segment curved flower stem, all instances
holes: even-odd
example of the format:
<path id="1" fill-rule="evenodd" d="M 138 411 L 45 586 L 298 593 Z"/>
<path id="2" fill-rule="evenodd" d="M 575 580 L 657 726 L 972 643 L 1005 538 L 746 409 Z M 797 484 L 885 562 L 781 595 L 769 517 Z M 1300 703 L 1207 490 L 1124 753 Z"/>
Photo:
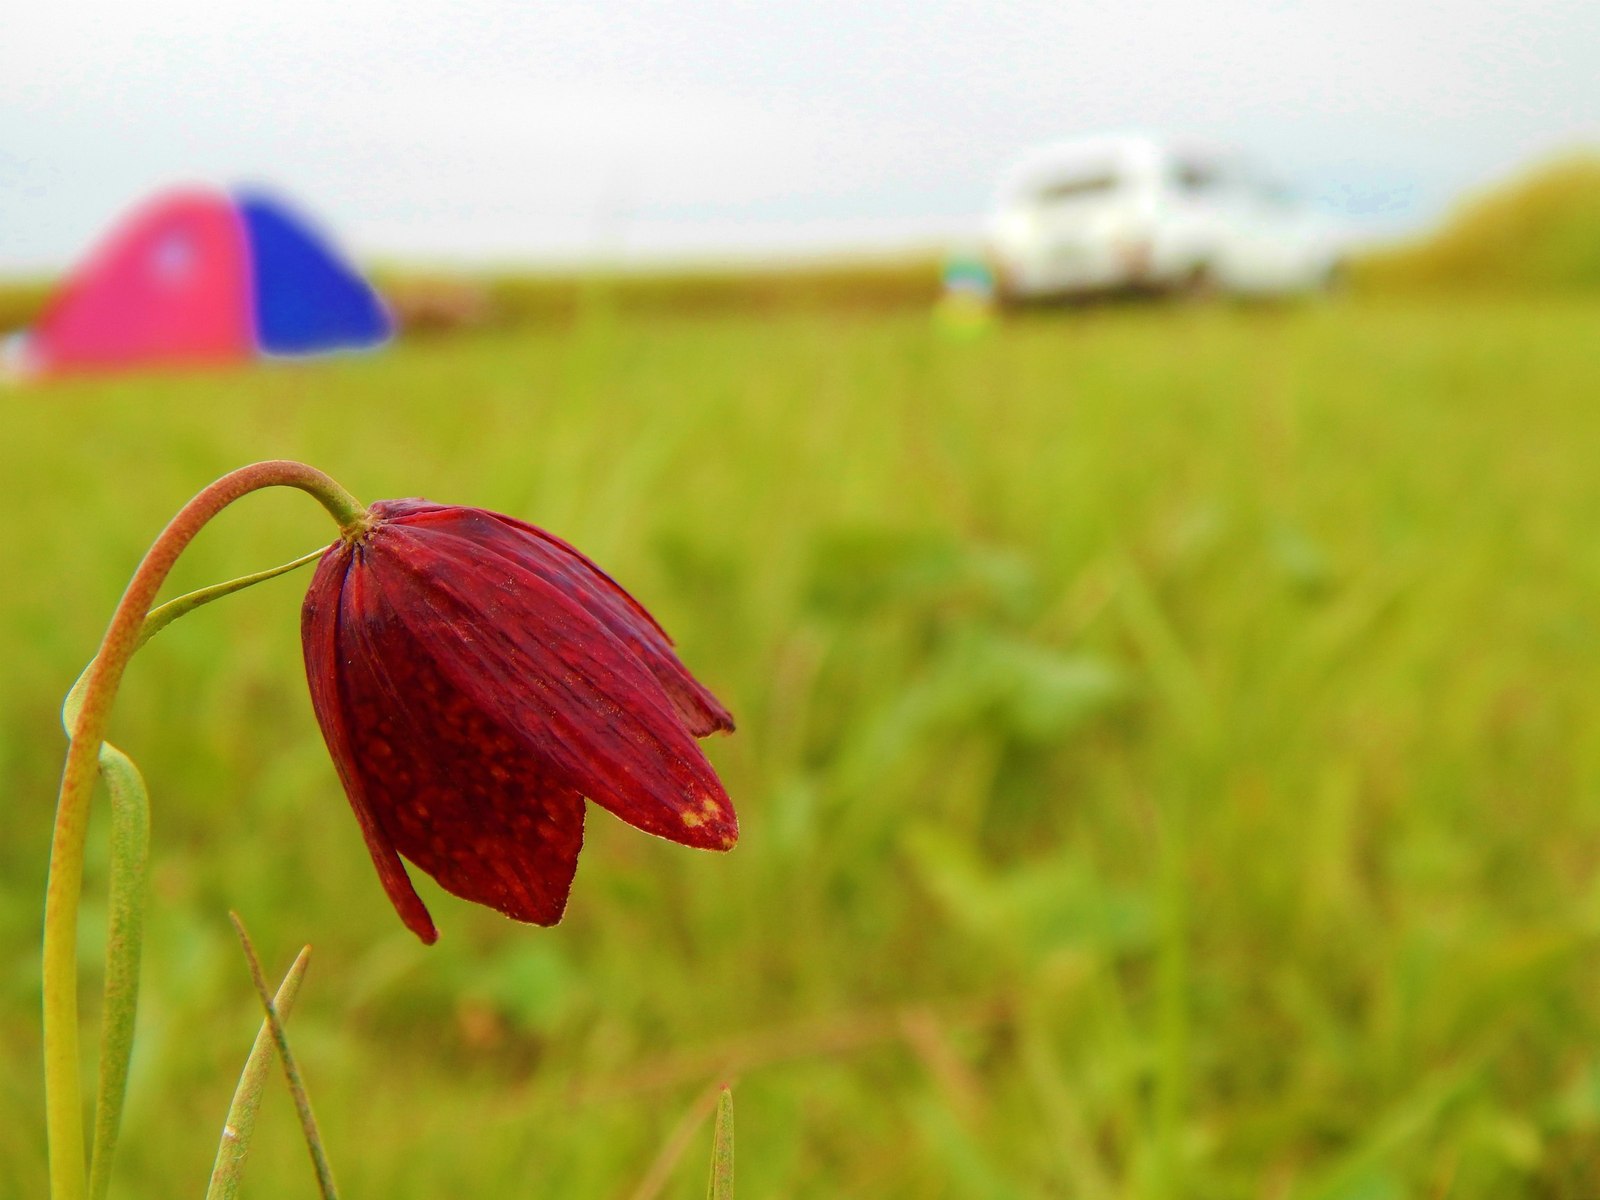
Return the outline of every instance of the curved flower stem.
<path id="1" fill-rule="evenodd" d="M 80 1079 L 76 964 L 78 915 L 89 809 L 98 767 L 99 753 L 115 694 L 155 597 L 182 551 L 209 520 L 239 497 L 269 486 L 290 486 L 312 494 L 338 523 L 345 538 L 357 537 L 371 525 L 367 512 L 349 492 L 320 471 L 298 462 L 272 459 L 233 471 L 201 491 L 180 510 L 145 555 L 121 599 L 88 674 L 71 737 L 60 792 L 52 843 L 46 903 L 43 963 L 43 1012 L 47 1123 L 52 1200 L 82 1200 L 86 1186 L 82 1100 Z"/>
<path id="2" fill-rule="evenodd" d="M 108 784 L 112 811 L 112 850 L 98 1082 L 94 1106 L 95 1124 L 89 1163 L 89 1200 L 104 1200 L 109 1187 L 111 1167 L 119 1132 L 135 1029 L 146 888 L 149 806 L 145 786 L 134 761 L 108 741 L 100 742 L 99 771 Z M 324 553 L 321 548 L 290 562 L 180 596 L 150 611 L 142 623 L 136 650 L 172 621 L 210 602 L 304 566 Z M 62 721 L 69 735 L 76 726 L 90 672 L 86 666 L 63 703 Z"/>

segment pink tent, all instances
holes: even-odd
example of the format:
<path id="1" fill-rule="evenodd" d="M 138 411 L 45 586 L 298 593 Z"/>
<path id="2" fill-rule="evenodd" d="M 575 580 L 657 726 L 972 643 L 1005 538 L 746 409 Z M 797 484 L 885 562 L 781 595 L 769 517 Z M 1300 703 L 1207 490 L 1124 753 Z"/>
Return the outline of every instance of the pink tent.
<path id="1" fill-rule="evenodd" d="M 171 192 L 139 210 L 86 261 L 43 313 L 29 337 L 42 370 L 111 369 L 154 363 L 237 361 L 253 353 L 247 275 L 245 237 L 236 215 L 222 196 L 201 189 Z"/>
<path id="2" fill-rule="evenodd" d="M 376 347 L 391 337 L 392 321 L 373 288 L 309 225 L 278 199 L 253 191 L 229 193 L 198 188 L 169 192 L 135 211 L 73 275 L 8 355 L 23 375 L 50 375 L 168 365 L 236 362 L 261 355 L 294 356 Z"/>

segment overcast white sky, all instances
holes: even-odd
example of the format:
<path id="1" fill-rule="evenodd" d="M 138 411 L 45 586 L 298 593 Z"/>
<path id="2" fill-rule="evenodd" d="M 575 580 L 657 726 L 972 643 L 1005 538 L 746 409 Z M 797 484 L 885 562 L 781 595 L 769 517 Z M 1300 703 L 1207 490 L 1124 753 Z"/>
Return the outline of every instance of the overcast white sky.
<path id="1" fill-rule="evenodd" d="M 0 274 L 69 264 L 128 203 L 173 180 L 270 181 L 288 191 L 362 253 L 423 260 L 632 257 L 889 245 L 976 227 L 999 172 L 1029 146 L 1083 133 L 1137 128 L 1240 147 L 1330 208 L 1389 229 L 1432 219 L 1459 191 L 1559 147 L 1600 142 L 1600 0 L 1332 0 L 1322 3 L 1175 0 L 943 3 L 932 0 L 679 3 L 301 0 L 237 4 L 222 0 L 17 0 L 0 12 Z"/>

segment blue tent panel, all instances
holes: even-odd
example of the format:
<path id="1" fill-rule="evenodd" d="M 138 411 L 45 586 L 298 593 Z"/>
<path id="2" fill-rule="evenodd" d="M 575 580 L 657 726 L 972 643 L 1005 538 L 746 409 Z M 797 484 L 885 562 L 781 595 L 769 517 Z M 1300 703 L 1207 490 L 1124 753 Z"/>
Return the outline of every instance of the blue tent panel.
<path id="1" fill-rule="evenodd" d="M 307 225 L 280 203 L 265 195 L 246 193 L 237 196 L 251 249 L 257 338 L 264 353 L 282 355 L 308 354 L 338 349 L 371 347 L 385 341 L 392 333 L 391 319 L 372 287 Z"/>

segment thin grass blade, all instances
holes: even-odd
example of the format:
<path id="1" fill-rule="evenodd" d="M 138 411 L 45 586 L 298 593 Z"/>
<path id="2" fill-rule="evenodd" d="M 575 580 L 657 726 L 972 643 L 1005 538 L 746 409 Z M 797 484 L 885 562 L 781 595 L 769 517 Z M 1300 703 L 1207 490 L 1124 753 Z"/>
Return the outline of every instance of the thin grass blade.
<path id="1" fill-rule="evenodd" d="M 656 1200 L 669 1184 L 673 1173 L 700 1128 L 713 1113 L 724 1085 L 716 1084 L 704 1090 L 690 1105 L 671 1132 L 641 1181 L 629 1196 L 629 1200 Z"/>
<path id="2" fill-rule="evenodd" d="M 235 1200 L 267 1077 L 272 1067 L 275 1045 L 269 1021 L 264 1018 L 242 1072 L 227 1116 L 205 1200 Z M 273 1003 L 281 1021 L 288 1018 L 296 1001 L 311 951 L 308 945 L 302 949 L 278 988 Z"/>
<path id="3" fill-rule="evenodd" d="M 337 1192 L 325 1151 L 305 1087 L 272 996 L 268 988 L 258 956 L 239 915 L 230 911 L 229 915 L 239 938 L 283 1068 L 288 1086 L 295 1104 L 323 1200 L 337 1200 Z"/>
<path id="4" fill-rule="evenodd" d="M 734 1137 L 733 1106 L 731 1090 L 724 1086 L 718 1101 L 715 1124 L 712 1165 L 707 1200 L 733 1200 L 734 1172 Z"/>

